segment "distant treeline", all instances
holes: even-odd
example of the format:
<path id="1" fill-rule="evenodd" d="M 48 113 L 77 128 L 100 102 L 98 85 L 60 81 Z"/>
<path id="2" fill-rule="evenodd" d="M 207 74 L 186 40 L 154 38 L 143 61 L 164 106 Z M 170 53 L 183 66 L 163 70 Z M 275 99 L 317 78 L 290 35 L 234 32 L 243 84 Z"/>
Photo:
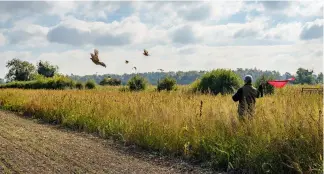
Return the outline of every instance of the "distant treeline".
<path id="1" fill-rule="evenodd" d="M 146 78 L 150 84 L 157 85 L 158 80 L 163 78 L 167 76 L 169 76 L 176 79 L 177 83 L 183 85 L 190 84 L 207 72 L 208 71 L 189 71 L 185 72 L 181 71 L 176 71 L 178 72 L 155 72 L 139 73 L 137 74 Z M 233 71 L 238 75 L 243 78 L 244 76 L 248 74 L 252 75 L 254 79 L 258 78 L 262 75 L 267 75 L 272 76 L 276 79 L 285 79 L 291 77 L 292 75 L 288 73 L 286 73 L 282 75 L 278 72 L 276 71 L 264 71 L 256 69 L 244 69 L 240 68 L 236 70 Z M 129 79 L 136 74 L 125 74 L 121 75 L 111 74 L 98 75 L 94 74 L 95 75 L 87 75 L 83 76 L 75 75 L 68 76 L 75 80 L 85 82 L 89 80 L 95 80 L 98 84 L 105 78 L 109 77 L 116 78 L 121 80 L 122 84 L 126 84 Z"/>
<path id="2" fill-rule="evenodd" d="M 41 61 L 36 64 L 36 66 L 31 63 L 27 61 L 23 61 L 15 58 L 7 62 L 6 67 L 8 68 L 8 72 L 5 77 L 6 80 L 0 78 L 0 84 L 17 81 L 31 81 L 37 79 L 36 77 L 40 75 L 44 77 L 51 78 L 59 74 L 59 67 L 55 65 L 51 65 L 48 61 Z M 291 74 L 287 72 L 281 75 L 278 71 L 265 71 L 254 68 L 255 69 L 245 69 L 239 68 L 232 71 L 242 78 L 247 74 L 251 75 L 255 80 L 262 76 L 272 77 L 271 79 L 281 80 L 289 78 L 295 75 L 296 79 L 293 83 L 300 84 L 310 84 L 323 83 L 323 73 L 316 74 L 311 70 L 300 68 L 297 69 L 295 74 Z M 167 76 L 176 80 L 176 84 L 185 85 L 193 83 L 196 79 L 200 78 L 208 71 L 189 71 L 185 72 L 181 71 L 176 72 L 154 72 L 138 73 L 137 75 L 145 78 L 150 84 L 157 85 L 158 81 L 166 77 Z M 135 76 L 134 72 L 133 74 L 127 74 L 119 75 L 115 74 L 95 75 L 97 74 L 83 76 L 73 75 L 67 76 L 74 80 L 81 82 L 95 81 L 98 84 L 103 84 L 103 78 L 113 78 L 115 81 L 124 85 L 129 81 L 129 79 Z M 22 83 L 17 83 L 18 86 L 22 85 Z"/>

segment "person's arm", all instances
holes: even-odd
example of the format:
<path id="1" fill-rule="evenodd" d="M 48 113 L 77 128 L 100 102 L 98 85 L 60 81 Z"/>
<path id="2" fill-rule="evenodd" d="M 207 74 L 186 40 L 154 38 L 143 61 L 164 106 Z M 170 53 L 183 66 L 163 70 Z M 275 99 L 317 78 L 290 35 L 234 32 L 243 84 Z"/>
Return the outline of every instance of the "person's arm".
<path id="1" fill-rule="evenodd" d="M 240 88 L 232 97 L 233 101 L 236 102 L 240 100 L 242 96 L 243 90 L 242 92 L 242 88 Z"/>

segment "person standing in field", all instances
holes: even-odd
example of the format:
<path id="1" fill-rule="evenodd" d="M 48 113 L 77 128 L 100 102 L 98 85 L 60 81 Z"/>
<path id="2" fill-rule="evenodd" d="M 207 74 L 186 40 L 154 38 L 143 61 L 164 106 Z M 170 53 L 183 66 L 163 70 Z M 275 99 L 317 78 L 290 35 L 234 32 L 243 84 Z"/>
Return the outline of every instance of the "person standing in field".
<path id="1" fill-rule="evenodd" d="M 264 97 L 263 96 L 263 83 L 262 81 L 260 85 L 257 90 L 256 88 L 252 86 L 252 81 L 253 79 L 251 75 L 246 75 L 244 78 L 245 85 L 238 89 L 238 90 L 232 97 L 233 101 L 235 102 L 239 101 L 238 109 L 238 113 L 240 117 L 240 118 L 244 118 L 245 116 L 250 117 L 254 115 L 255 111 L 256 98 Z"/>

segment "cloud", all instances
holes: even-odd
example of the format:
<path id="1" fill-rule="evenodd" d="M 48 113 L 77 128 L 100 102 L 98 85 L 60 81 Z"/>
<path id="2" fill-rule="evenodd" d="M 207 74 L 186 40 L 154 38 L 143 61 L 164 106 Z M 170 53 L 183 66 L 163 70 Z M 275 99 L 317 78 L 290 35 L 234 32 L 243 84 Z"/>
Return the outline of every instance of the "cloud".
<path id="1" fill-rule="evenodd" d="M 297 41 L 299 40 L 299 36 L 301 32 L 302 28 L 302 24 L 299 22 L 293 22 L 289 23 L 280 23 L 276 25 L 276 26 L 269 29 L 264 32 L 264 36 L 262 36 L 266 39 L 274 40 L 291 41 Z"/>
<path id="2" fill-rule="evenodd" d="M 174 43 L 187 44 L 195 43 L 199 41 L 199 37 L 198 39 L 195 35 L 195 32 L 193 31 L 193 27 L 189 25 L 185 25 L 178 28 L 174 29 L 174 31 L 171 31 L 171 34 L 172 40 Z"/>
<path id="3" fill-rule="evenodd" d="M 257 36 L 259 32 L 256 30 L 244 29 L 242 29 L 238 31 L 234 34 L 234 38 L 242 38 L 253 37 Z"/>
<path id="4" fill-rule="evenodd" d="M 2 33 L 0 33 L 0 46 L 2 46 L 6 43 L 6 39 Z"/>
<path id="5" fill-rule="evenodd" d="M 258 11 L 256 12 L 263 13 L 264 15 L 275 16 L 280 16 L 281 18 L 294 17 L 319 17 L 323 16 L 323 5 L 324 5 L 323 1 L 265 1 L 255 2 L 247 1 L 249 2 L 244 2 L 245 6 L 244 4 L 243 10 L 249 12 Z"/>
<path id="6" fill-rule="evenodd" d="M 148 31 L 145 25 L 141 23 L 137 17 L 129 17 L 120 22 L 107 23 L 101 22 L 91 22 L 83 21 L 76 19 L 72 17 L 69 17 L 56 26 L 51 29 L 48 34 L 47 37 L 50 42 L 52 42 L 77 46 L 92 44 L 97 45 L 95 44 L 111 46 L 127 45 L 137 41 L 136 39 L 143 40 L 144 36 L 142 36 L 146 33 L 140 33 L 136 32 L 141 30 Z"/>
<path id="7" fill-rule="evenodd" d="M 206 19 L 210 17 L 212 9 L 212 8 L 209 3 L 201 3 L 193 2 L 194 4 L 194 6 L 190 6 L 190 7 L 185 6 L 182 8 L 177 12 L 178 16 L 182 16 L 185 20 L 192 21 L 201 21 Z"/>
<path id="8" fill-rule="evenodd" d="M 4 33 L 7 39 L 9 44 L 10 44 L 17 45 L 15 44 L 31 47 L 41 46 L 45 46 L 47 44 L 46 37 L 48 30 L 48 28 L 37 25 L 30 23 L 30 21 L 26 20 L 20 20 L 22 21 L 17 21 L 15 22 L 13 27 L 9 29 L 7 29 Z"/>
<path id="9" fill-rule="evenodd" d="M 263 1 L 261 2 L 260 2 L 266 10 L 272 10 L 270 11 L 276 10 L 274 11 L 281 10 L 285 9 L 289 7 L 291 7 L 289 6 L 293 4 L 289 1 Z"/>
<path id="10" fill-rule="evenodd" d="M 305 40 L 319 39 L 319 38 L 323 39 L 323 19 L 316 19 L 315 21 L 311 22 L 307 22 L 304 26 L 300 35 L 300 39 Z"/>
<path id="11" fill-rule="evenodd" d="M 1 1 L 0 4 L 0 8 L 1 16 L 6 16 L 2 18 L 1 19 L 0 21 L 4 22 L 11 19 L 15 18 L 19 17 L 18 18 L 22 17 L 35 15 L 37 14 L 41 14 L 51 9 L 51 5 L 49 3 L 45 2 L 37 1 L 29 2 L 25 1 L 19 2 L 14 1 L 10 2 Z"/>

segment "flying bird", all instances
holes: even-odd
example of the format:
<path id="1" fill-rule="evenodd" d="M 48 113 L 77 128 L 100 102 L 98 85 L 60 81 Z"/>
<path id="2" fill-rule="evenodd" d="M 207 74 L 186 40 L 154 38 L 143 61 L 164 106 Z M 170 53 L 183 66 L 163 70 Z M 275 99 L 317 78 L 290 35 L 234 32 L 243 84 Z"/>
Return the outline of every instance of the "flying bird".
<path id="1" fill-rule="evenodd" d="M 127 64 L 130 62 L 127 60 L 124 62 Z"/>
<path id="2" fill-rule="evenodd" d="M 91 57 L 90 59 L 93 60 L 91 61 L 97 65 L 100 65 L 106 68 L 106 67 L 105 63 L 101 62 L 100 61 L 98 56 L 98 52 L 99 53 L 97 49 L 94 49 L 94 54 L 92 53 L 90 53 Z"/>
<path id="3" fill-rule="evenodd" d="M 136 66 L 135 68 L 134 66 L 133 69 L 137 70 Z"/>
<path id="4" fill-rule="evenodd" d="M 143 55 L 148 56 L 149 56 L 148 52 L 145 48 L 144 51 Z"/>
<path id="5" fill-rule="evenodd" d="M 161 69 L 157 69 L 162 72 L 165 70 Z"/>

